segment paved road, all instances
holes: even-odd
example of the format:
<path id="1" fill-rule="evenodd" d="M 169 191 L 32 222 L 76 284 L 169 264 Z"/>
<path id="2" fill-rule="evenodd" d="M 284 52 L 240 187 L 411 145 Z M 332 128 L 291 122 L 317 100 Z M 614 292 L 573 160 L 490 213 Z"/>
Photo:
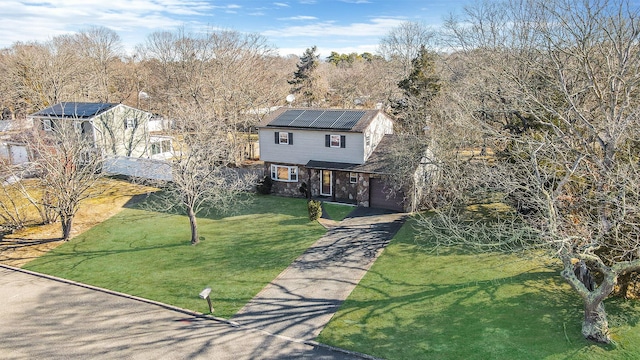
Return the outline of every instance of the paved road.
<path id="1" fill-rule="evenodd" d="M 234 359 L 362 359 L 361 357 L 268 334 L 259 330 L 234 327 L 224 322 L 200 317 L 168 308 L 27 273 L 0 265 L 0 359 Z"/>
<path id="2" fill-rule="evenodd" d="M 337 227 L 331 229 L 234 316 L 232 320 L 243 325 L 260 329 L 272 334 L 307 340 L 315 339 L 370 267 L 382 250 L 389 242 L 404 222 L 406 215 L 373 208 L 357 208 L 348 218 L 339 223 Z"/>

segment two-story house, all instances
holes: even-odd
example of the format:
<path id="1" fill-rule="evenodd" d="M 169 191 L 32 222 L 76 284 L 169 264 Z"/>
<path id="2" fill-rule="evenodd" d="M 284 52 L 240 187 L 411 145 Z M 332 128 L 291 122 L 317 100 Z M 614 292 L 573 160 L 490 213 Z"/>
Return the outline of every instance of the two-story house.
<path id="1" fill-rule="evenodd" d="M 150 143 L 150 138 L 147 124 L 151 116 L 150 113 L 121 104 L 113 103 L 64 102 L 41 110 L 29 116 L 35 126 L 40 127 L 45 133 L 54 131 L 63 122 L 72 122 L 75 128 L 91 141 L 103 156 L 116 156 L 139 157 L 147 156 Z"/>
<path id="2" fill-rule="evenodd" d="M 300 187 L 308 188 L 312 197 L 325 197 L 333 201 L 353 203 L 362 206 L 404 210 L 408 209 L 403 193 L 390 191 L 384 181 L 385 169 L 384 156 L 385 148 L 393 139 L 393 120 L 380 110 L 315 109 L 303 108 L 281 108 L 268 115 L 259 125 L 260 159 L 264 161 L 267 172 L 273 181 L 272 193 L 288 196 L 303 196 Z"/>
<path id="3" fill-rule="evenodd" d="M 56 127 L 64 122 L 73 124 L 76 130 L 92 143 L 96 152 L 103 158 L 103 172 L 108 173 L 167 180 L 171 175 L 167 160 L 173 156 L 172 138 L 167 136 L 153 135 L 150 120 L 153 114 L 123 104 L 113 103 L 73 102 L 63 102 L 44 109 L 28 116 L 28 120 L 35 126 L 47 133 L 55 131 Z M 28 144 L 22 144 L 25 150 L 28 151 Z"/>

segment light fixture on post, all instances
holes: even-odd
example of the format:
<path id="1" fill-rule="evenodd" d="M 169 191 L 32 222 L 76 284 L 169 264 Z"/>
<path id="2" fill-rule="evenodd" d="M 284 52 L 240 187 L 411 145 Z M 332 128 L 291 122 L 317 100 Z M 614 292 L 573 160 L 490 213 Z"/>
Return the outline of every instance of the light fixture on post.
<path id="1" fill-rule="evenodd" d="M 205 289 L 201 291 L 199 295 L 201 299 L 206 299 L 209 307 L 210 313 L 213 313 L 214 311 L 209 295 L 211 291 L 211 288 L 205 288 Z"/>

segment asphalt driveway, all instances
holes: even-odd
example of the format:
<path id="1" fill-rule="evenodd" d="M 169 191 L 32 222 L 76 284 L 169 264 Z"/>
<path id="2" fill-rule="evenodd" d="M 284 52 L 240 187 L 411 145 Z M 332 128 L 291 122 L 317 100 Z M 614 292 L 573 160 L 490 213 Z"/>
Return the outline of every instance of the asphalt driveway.
<path id="1" fill-rule="evenodd" d="M 314 340 L 338 309 L 338 308 L 360 281 L 383 249 L 390 241 L 405 221 L 406 215 L 385 210 L 359 207 L 345 219 L 332 228 L 236 314 L 232 320 L 246 326 L 261 329 L 270 333 L 305 340 Z"/>

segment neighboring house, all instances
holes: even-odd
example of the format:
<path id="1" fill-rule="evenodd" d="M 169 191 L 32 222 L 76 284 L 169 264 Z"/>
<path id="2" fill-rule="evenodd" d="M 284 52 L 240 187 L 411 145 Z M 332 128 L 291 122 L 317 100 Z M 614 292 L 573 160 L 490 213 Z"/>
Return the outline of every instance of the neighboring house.
<path id="1" fill-rule="evenodd" d="M 0 138 L 0 158 L 5 159 L 9 164 L 16 165 L 23 164 L 29 162 L 31 157 L 27 147 L 24 143 L 12 141 L 10 137 L 5 138 Z"/>
<path id="2" fill-rule="evenodd" d="M 22 121 L 14 120 L 0 120 L 0 158 L 12 165 L 19 165 L 29 162 L 31 158 L 31 153 L 20 137 L 21 132 L 30 128 L 32 124 L 26 119 L 22 119 Z"/>
<path id="3" fill-rule="evenodd" d="M 172 138 L 167 136 L 151 135 L 152 126 L 150 122 L 152 114 L 123 104 L 105 103 L 66 102 L 49 107 L 31 115 L 35 126 L 40 126 L 45 132 L 54 130 L 56 125 L 63 121 L 71 121 L 78 131 L 89 138 L 104 158 L 103 169 L 106 173 L 165 180 L 170 178 L 170 168 L 165 160 L 173 157 Z"/>
<path id="4" fill-rule="evenodd" d="M 289 196 L 302 196 L 301 186 L 306 186 L 313 197 L 325 197 L 333 201 L 352 203 L 360 206 L 384 208 L 403 211 L 414 209 L 410 195 L 406 200 L 403 192 L 391 192 L 385 181 L 385 151 L 394 140 L 392 119 L 380 110 L 352 110 L 280 108 L 265 118 L 259 125 L 260 159 L 265 162 L 266 170 L 273 180 L 272 193 Z"/>
<path id="5" fill-rule="evenodd" d="M 34 126 L 38 126 L 46 132 L 51 132 L 63 122 L 72 122 L 75 128 L 91 141 L 104 157 L 114 156 L 139 157 L 148 157 L 148 148 L 150 144 L 150 138 L 148 128 L 148 121 L 152 114 L 122 104 L 110 103 L 65 102 L 51 106 L 28 116 L 33 120 Z"/>

